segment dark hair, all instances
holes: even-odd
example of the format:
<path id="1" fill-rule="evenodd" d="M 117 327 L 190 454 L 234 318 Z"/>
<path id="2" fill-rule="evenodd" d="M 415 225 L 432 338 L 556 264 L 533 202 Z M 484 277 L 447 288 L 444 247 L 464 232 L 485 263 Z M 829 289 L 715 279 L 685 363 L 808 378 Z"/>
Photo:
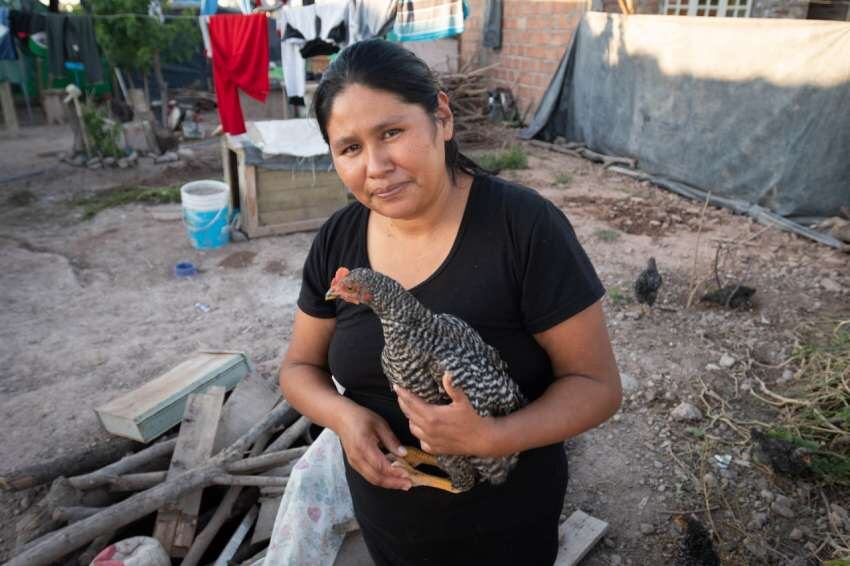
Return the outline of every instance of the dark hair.
<path id="1" fill-rule="evenodd" d="M 335 98 L 349 85 L 357 84 L 394 94 L 406 103 L 419 105 L 430 115 L 434 115 L 438 106 L 438 93 L 442 90 L 438 79 L 425 62 L 404 47 L 392 42 L 377 38 L 356 43 L 344 49 L 325 71 L 313 97 L 312 112 L 316 117 L 324 140 L 328 143 L 327 124 Z M 446 167 L 453 179 L 459 171 L 472 175 L 486 171 L 469 158 L 461 153 L 455 138 L 445 142 L 445 157 Z"/>

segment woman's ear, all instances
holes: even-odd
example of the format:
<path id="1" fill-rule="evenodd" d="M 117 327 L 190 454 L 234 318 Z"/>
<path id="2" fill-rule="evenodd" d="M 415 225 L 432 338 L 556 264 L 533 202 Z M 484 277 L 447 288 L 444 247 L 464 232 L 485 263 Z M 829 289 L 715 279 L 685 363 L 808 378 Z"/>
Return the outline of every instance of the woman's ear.
<path id="1" fill-rule="evenodd" d="M 436 111 L 436 116 L 438 123 L 441 127 L 443 141 L 450 141 L 453 137 L 453 115 L 450 108 L 448 95 L 441 90 L 438 94 L 438 105 Z"/>

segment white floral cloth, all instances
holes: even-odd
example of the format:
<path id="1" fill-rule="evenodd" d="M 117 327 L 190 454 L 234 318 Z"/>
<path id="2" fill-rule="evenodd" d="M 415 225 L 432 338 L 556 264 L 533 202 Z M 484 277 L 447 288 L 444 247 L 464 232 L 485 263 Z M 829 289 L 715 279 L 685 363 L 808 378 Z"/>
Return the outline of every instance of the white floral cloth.
<path id="1" fill-rule="evenodd" d="M 267 566 L 332 566 L 342 545 L 345 534 L 343 529 L 335 528 L 354 519 L 353 506 L 345 475 L 344 456 L 338 436 L 329 429 L 324 429 L 305 453 L 294 466 L 277 514 L 268 551 L 262 565 Z M 252 566 L 261 566 L 259 561 Z"/>

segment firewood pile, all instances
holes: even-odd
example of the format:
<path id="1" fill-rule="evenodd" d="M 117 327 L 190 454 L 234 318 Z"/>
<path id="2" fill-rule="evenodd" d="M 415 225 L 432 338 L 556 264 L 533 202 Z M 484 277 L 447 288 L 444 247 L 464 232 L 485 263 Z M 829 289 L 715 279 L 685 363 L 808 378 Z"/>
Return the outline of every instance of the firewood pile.
<path id="1" fill-rule="evenodd" d="M 444 91 L 448 94 L 452 111 L 454 116 L 455 137 L 460 145 L 486 142 L 490 140 L 488 121 L 489 102 L 486 73 L 499 65 L 492 65 L 476 69 L 467 64 L 456 73 L 439 74 L 439 78 Z"/>
<path id="2" fill-rule="evenodd" d="M 272 396 L 258 419 L 246 407 L 256 406 L 258 376 L 251 375 L 240 383 L 225 403 L 225 388 L 215 387 L 188 395 L 179 434 L 165 434 L 160 439 L 105 466 L 74 477 L 55 477 L 47 494 L 24 513 L 17 524 L 17 553 L 6 564 L 10 566 L 35 566 L 61 563 L 88 566 L 103 548 L 132 536 L 154 537 L 171 559 L 185 566 L 204 564 L 250 564 L 267 549 L 275 517 L 292 468 L 312 441 L 309 422 L 279 397 Z M 7 488 L 25 487 L 25 483 L 4 476 L 0 481 Z M 249 386 L 254 379 L 254 396 L 239 394 Z M 275 391 L 274 386 L 263 381 L 264 391 Z"/>

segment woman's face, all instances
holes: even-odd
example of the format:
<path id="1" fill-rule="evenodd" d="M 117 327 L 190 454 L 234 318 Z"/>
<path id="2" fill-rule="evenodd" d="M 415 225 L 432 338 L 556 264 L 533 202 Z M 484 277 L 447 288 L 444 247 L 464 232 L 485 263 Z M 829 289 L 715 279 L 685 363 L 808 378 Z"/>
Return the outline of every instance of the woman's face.
<path id="1" fill-rule="evenodd" d="M 452 117 L 446 94 L 440 93 L 436 121 L 421 106 L 404 102 L 392 93 L 373 89 L 355 83 L 350 85 L 337 95 L 333 103 L 327 126 L 330 147 L 336 169 L 343 182 L 361 203 L 383 216 L 398 219 L 414 218 L 438 198 L 441 190 L 447 187 L 449 177 L 445 167 L 444 142 L 452 138 Z"/>

